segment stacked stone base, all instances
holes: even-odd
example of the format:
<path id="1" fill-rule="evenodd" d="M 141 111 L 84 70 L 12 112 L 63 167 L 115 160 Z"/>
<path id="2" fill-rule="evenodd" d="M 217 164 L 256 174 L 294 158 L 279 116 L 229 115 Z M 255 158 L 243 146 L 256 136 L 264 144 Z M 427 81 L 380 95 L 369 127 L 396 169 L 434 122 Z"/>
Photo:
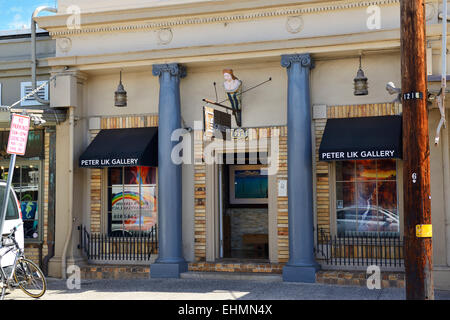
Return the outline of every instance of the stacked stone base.
<path id="1" fill-rule="evenodd" d="M 190 263 L 188 271 L 203 272 L 223 272 L 246 273 L 261 273 L 282 274 L 283 264 L 256 263 L 215 263 L 200 262 L 196 263 Z"/>
<path id="2" fill-rule="evenodd" d="M 96 265 L 88 265 L 81 267 L 81 279 L 112 279 L 116 280 L 123 279 L 150 279 L 150 266 Z M 210 272 L 268 274 L 282 274 L 283 264 L 234 263 L 202 263 L 190 263 L 188 267 L 188 271 L 195 272 Z M 366 272 L 358 271 L 326 270 L 321 270 L 316 273 L 316 283 L 335 285 L 359 286 L 366 287 L 368 276 Z M 404 273 L 398 272 L 381 272 L 381 288 L 404 288 L 405 284 L 405 277 Z"/>
<path id="3" fill-rule="evenodd" d="M 360 286 L 367 287 L 367 279 L 369 276 L 366 272 L 358 271 L 346 271 L 332 270 L 334 271 L 326 270 L 322 270 L 316 273 L 316 282 L 325 284 L 338 285 Z M 405 277 L 404 273 L 398 272 L 399 273 L 389 272 L 381 272 L 381 288 L 404 288 L 405 284 Z"/>
<path id="4" fill-rule="evenodd" d="M 112 279 L 116 280 L 123 279 L 150 279 L 150 267 L 136 266 L 127 266 L 119 265 L 121 266 L 103 265 L 88 265 L 80 268 L 81 274 L 81 279 L 94 279 L 98 280 L 105 279 Z"/>

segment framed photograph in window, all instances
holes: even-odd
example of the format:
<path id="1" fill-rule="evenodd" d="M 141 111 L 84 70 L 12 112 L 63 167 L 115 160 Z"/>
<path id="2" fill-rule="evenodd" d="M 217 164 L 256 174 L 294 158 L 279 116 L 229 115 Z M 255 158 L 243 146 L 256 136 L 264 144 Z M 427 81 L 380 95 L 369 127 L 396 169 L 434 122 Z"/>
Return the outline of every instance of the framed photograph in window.
<path id="1" fill-rule="evenodd" d="M 267 171 L 262 165 L 233 165 L 229 167 L 230 187 L 230 204 L 268 204 L 268 178 Z"/>

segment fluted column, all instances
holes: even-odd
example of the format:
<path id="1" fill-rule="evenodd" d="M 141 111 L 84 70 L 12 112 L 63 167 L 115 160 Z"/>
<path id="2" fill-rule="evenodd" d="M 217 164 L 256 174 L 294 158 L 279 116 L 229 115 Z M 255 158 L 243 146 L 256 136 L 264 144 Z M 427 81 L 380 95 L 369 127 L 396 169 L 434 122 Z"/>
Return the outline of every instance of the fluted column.
<path id="1" fill-rule="evenodd" d="M 288 210 L 289 232 L 289 260 L 283 270 L 283 280 L 298 282 L 315 282 L 315 274 L 319 267 L 314 257 L 313 199 L 312 170 L 311 116 L 310 93 L 310 70 L 313 66 L 313 62 L 309 54 L 298 54 L 294 55 L 282 55 L 281 65 L 287 69 L 288 77 L 288 109 L 287 113 L 288 125 Z"/>
<path id="2" fill-rule="evenodd" d="M 186 76 L 185 68 L 177 64 L 162 64 L 153 66 L 153 75 L 159 77 L 160 86 L 159 101 L 158 157 L 158 224 L 159 256 L 155 263 L 150 266 L 150 273 L 152 278 L 178 278 L 181 272 L 187 271 L 187 264 L 183 257 L 182 250 L 182 189 L 181 166 L 174 163 L 171 158 L 171 153 L 173 148 L 177 142 L 171 141 L 171 136 L 173 131 L 181 127 L 180 97 L 180 79 Z"/>

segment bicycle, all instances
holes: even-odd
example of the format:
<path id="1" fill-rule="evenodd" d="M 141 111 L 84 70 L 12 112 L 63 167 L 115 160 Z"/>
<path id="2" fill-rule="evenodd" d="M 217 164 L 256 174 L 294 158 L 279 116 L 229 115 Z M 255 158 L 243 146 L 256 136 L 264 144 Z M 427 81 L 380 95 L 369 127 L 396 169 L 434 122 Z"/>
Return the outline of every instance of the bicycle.
<path id="1" fill-rule="evenodd" d="M 0 284 L 1 288 L 0 296 L 0 300 L 3 300 L 7 289 L 13 290 L 18 287 L 26 294 L 31 297 L 36 299 L 41 297 L 45 294 L 47 287 L 45 276 L 38 266 L 32 261 L 26 258 L 23 251 L 20 247 L 15 238 L 15 233 L 21 224 L 19 224 L 12 229 L 10 234 L 6 236 L 2 236 L 2 248 L 9 248 L 4 253 L 0 255 L 0 266 L 2 258 L 11 251 L 15 251 L 16 254 L 13 266 L 4 268 L 0 267 L 0 275 L 1 279 Z"/>

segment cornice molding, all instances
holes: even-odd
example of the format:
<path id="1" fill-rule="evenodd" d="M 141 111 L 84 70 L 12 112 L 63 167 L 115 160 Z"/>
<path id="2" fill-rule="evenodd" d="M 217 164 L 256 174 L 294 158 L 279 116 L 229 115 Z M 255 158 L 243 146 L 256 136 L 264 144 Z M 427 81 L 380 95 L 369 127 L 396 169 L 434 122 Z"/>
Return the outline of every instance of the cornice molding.
<path id="1" fill-rule="evenodd" d="M 62 77 L 65 76 L 70 76 L 76 78 L 77 82 L 82 83 L 83 83 L 88 79 L 88 75 L 86 73 L 79 70 L 75 70 L 59 71 L 54 70 L 51 72 L 51 76 L 58 75 Z"/>
<path id="2" fill-rule="evenodd" d="M 193 15 L 189 17 L 179 18 L 165 18 L 164 20 L 156 19 L 154 21 L 141 23 L 119 24 L 100 25 L 78 29 L 69 29 L 51 30 L 51 27 L 48 28 L 52 37 L 57 37 L 70 36 L 91 33 L 106 33 L 127 31 L 150 30 L 154 30 L 166 28 L 171 28 L 179 26 L 194 25 L 214 23 L 226 23 L 244 21 L 266 18 L 277 17 L 285 17 L 329 11 L 333 11 L 366 7 L 373 5 L 386 5 L 399 4 L 401 0 L 342 0 L 340 1 L 334 1 L 326 4 L 302 5 L 298 5 L 294 7 L 276 8 L 260 9 L 251 11 L 247 10 L 239 13 L 231 14 L 223 13 L 219 14 L 199 15 Z"/>
<path id="3" fill-rule="evenodd" d="M 366 51 L 375 50 L 393 49 L 400 50 L 400 31 L 396 29 L 364 33 L 360 34 L 331 36 L 315 37 L 314 38 L 250 42 L 237 44 L 224 44 L 217 46 L 199 46 L 184 48 L 177 48 L 139 51 L 139 52 L 101 54 L 81 56 L 55 57 L 48 60 L 50 66 L 54 68 L 68 65 L 76 66 L 82 70 L 121 68 L 125 66 L 147 66 L 155 64 L 165 64 L 173 62 L 184 64 L 207 61 L 248 59 L 277 57 L 278 60 L 282 55 L 309 53 L 313 56 L 321 53 L 357 51 L 362 49 Z M 436 25 L 428 28 L 428 32 L 433 35 L 441 32 L 441 25 Z"/>

